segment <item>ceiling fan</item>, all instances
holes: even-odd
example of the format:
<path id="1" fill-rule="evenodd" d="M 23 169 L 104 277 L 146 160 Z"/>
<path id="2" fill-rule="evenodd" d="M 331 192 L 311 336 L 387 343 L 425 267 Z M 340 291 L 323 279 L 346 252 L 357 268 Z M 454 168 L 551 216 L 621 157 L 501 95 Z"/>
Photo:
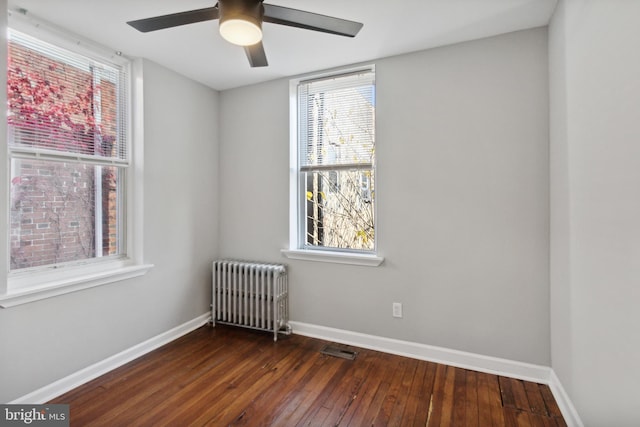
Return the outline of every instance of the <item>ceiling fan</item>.
<path id="1" fill-rule="evenodd" d="M 142 32 L 147 32 L 205 21 L 220 19 L 219 30 L 223 38 L 231 43 L 243 46 L 251 67 L 262 67 L 268 65 L 262 41 L 262 23 L 266 22 L 349 37 L 354 37 L 362 27 L 362 23 L 342 19 L 295 9 L 263 3 L 263 0 L 218 0 L 217 4 L 211 7 L 126 22 L 132 27 Z"/>

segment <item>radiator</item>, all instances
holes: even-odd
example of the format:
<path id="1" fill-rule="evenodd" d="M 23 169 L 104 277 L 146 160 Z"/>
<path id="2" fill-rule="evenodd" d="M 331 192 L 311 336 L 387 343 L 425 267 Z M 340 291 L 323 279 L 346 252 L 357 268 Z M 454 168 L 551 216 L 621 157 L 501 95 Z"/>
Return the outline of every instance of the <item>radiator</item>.
<path id="1" fill-rule="evenodd" d="M 213 262 L 212 275 L 212 323 L 214 327 L 216 323 L 235 325 L 259 330 L 270 331 L 274 333 L 274 341 L 277 341 L 278 333 L 290 333 L 291 329 L 288 323 L 288 281 L 286 267 L 280 264 L 270 264 L 233 260 L 218 260 Z"/>

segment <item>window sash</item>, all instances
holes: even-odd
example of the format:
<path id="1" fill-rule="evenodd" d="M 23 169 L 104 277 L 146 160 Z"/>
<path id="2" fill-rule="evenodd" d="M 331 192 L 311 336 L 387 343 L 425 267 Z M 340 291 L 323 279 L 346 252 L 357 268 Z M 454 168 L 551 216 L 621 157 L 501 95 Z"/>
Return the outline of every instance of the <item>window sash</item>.
<path id="1" fill-rule="evenodd" d="M 324 78 L 303 81 L 298 84 L 298 167 L 304 167 L 336 165 L 373 164 L 375 143 L 375 115 L 373 110 L 375 103 L 375 82 L 373 70 L 363 70 Z"/>
<path id="2" fill-rule="evenodd" d="M 367 253 L 375 251 L 375 217 L 373 169 L 361 170 L 350 169 L 341 171 L 332 170 L 316 171 L 302 174 L 304 189 L 302 243 L 306 248 L 321 248 L 329 250 L 350 250 Z"/>
<path id="3" fill-rule="evenodd" d="M 106 164 L 130 164 L 127 102 L 128 98 L 128 63 L 117 63 L 88 57 L 54 45 L 10 28 L 9 33 L 10 57 L 9 71 L 13 80 L 23 85 L 9 90 L 8 140 L 10 153 L 18 155 L 45 155 L 50 158 L 57 156 L 102 162 Z M 73 105 L 78 96 L 86 96 L 85 105 L 80 104 L 79 111 L 69 112 L 69 105 Z M 103 111 L 102 97 L 106 97 L 107 106 L 115 104 L 115 111 Z M 38 69 L 29 66 L 33 63 L 38 63 Z M 51 93 L 43 93 L 42 89 L 48 89 Z M 19 95 L 11 102 L 12 95 Z M 110 127 L 104 131 L 103 126 Z M 48 69 L 44 66 L 49 62 Z M 20 108 L 25 105 L 29 108 Z"/>
<path id="4" fill-rule="evenodd" d="M 66 162 L 31 159 L 24 160 L 13 158 L 11 162 L 11 171 L 16 179 L 12 179 L 11 190 L 11 263 L 10 272 L 17 273 L 118 259 L 126 256 L 125 209 L 125 184 L 127 171 L 126 167 L 96 165 L 79 162 Z"/>

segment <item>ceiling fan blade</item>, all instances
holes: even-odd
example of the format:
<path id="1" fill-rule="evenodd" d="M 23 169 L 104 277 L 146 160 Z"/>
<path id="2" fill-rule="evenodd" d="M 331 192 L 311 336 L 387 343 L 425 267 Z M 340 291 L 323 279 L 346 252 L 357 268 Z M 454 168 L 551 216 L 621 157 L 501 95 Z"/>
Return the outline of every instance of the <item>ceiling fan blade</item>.
<path id="1" fill-rule="evenodd" d="M 268 64 L 264 48 L 262 42 L 249 46 L 245 46 L 244 49 L 251 66 L 252 67 L 261 67 L 268 66 Z"/>
<path id="2" fill-rule="evenodd" d="M 351 37 L 355 37 L 364 24 L 360 23 L 324 15 L 278 6 L 268 4 L 264 4 L 264 14 L 263 21 L 267 22 L 322 32 Z"/>
<path id="3" fill-rule="evenodd" d="M 127 22 L 129 25 L 142 32 L 148 32 L 168 28 L 194 23 L 205 21 L 218 19 L 219 15 L 218 6 L 189 11 L 165 15 L 150 18 L 131 21 Z"/>

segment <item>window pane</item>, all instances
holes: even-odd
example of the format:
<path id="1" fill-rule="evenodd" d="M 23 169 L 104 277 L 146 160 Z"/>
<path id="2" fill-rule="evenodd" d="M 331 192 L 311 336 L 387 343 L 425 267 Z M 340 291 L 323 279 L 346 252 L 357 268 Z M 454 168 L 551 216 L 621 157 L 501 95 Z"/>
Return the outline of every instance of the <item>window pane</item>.
<path id="1" fill-rule="evenodd" d="M 305 207 L 305 243 L 308 246 L 345 249 L 366 250 L 374 250 L 375 246 L 374 198 L 375 194 L 373 168 L 362 170 L 336 170 L 309 172 L 304 174 L 306 200 Z"/>
<path id="2" fill-rule="evenodd" d="M 11 197 L 11 270 L 89 259 L 120 254 L 118 222 L 120 206 L 120 187 L 121 173 L 118 167 L 97 166 L 87 164 L 13 159 L 12 164 Z"/>

